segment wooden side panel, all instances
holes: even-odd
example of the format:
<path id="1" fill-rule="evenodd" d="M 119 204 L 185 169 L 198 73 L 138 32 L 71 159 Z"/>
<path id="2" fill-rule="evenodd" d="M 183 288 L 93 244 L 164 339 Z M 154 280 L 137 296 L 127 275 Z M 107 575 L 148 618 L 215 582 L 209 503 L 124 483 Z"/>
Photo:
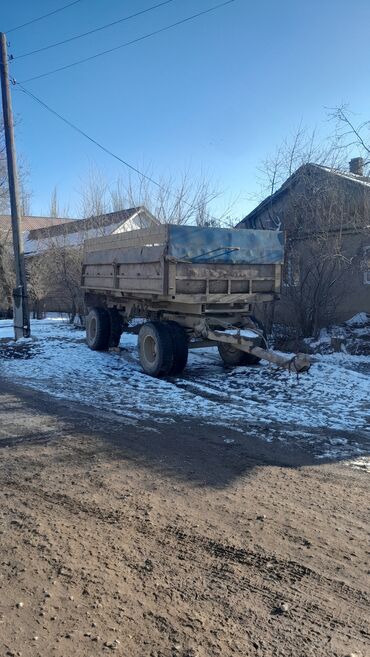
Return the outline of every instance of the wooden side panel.
<path id="1" fill-rule="evenodd" d="M 162 245 L 167 243 L 168 235 L 168 228 L 165 224 L 154 227 L 125 232 L 107 236 L 90 239 L 85 241 L 85 254 L 90 253 L 94 251 L 98 251 L 114 249 L 121 249 L 131 247 L 138 247 L 156 245 Z"/>
<path id="2" fill-rule="evenodd" d="M 146 246 L 142 247 L 132 247 L 125 249 L 120 248 L 108 249 L 102 249 L 85 253 L 84 263 L 88 265 L 94 265 L 99 266 L 112 264 L 113 262 L 117 264 L 125 263 L 138 264 L 138 266 L 147 263 L 159 262 L 164 257 L 164 245 L 150 247 Z"/>
<path id="3" fill-rule="evenodd" d="M 258 294 L 269 294 L 274 293 L 276 286 L 276 277 L 279 267 L 274 264 L 250 265 L 225 264 L 221 263 L 198 264 L 179 262 L 176 268 L 176 294 L 198 295 L 203 294 L 212 299 L 223 295 L 236 295 L 249 297 L 252 292 Z"/>
<path id="4" fill-rule="evenodd" d="M 236 279 L 240 278 L 244 279 L 259 278 L 275 278 L 275 265 L 247 265 L 225 264 L 198 264 L 178 262 L 176 272 L 176 279 L 191 279 L 198 278 L 221 279 L 225 279 L 229 278 Z"/>
<path id="5" fill-rule="evenodd" d="M 99 264 L 85 264 L 83 275 L 83 286 L 90 289 L 109 290 L 115 289 L 125 292 L 129 292 L 146 293 L 162 295 L 165 293 L 164 264 L 163 258 L 161 261 L 150 263 L 113 263 L 109 265 Z"/>
<path id="6" fill-rule="evenodd" d="M 263 301 L 270 301 L 279 289 L 281 265 L 272 264 L 242 264 L 209 262 L 205 263 L 195 263 L 180 261 L 166 256 L 168 235 L 167 226 L 159 226 L 154 228 L 146 229 L 97 238 L 86 243 L 82 282 L 84 289 L 112 292 L 114 296 L 124 297 L 125 293 L 130 297 L 135 296 L 139 299 L 159 298 L 175 303 L 179 302 L 187 304 L 198 303 L 226 304 Z"/>

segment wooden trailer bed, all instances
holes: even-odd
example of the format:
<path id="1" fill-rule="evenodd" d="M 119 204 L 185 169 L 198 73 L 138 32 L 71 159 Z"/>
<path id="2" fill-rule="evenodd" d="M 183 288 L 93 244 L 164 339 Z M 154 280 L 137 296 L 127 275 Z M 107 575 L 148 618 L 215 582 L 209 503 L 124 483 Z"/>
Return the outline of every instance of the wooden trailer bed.
<path id="1" fill-rule="evenodd" d="M 163 225 L 155 228 L 139 230 L 86 241 L 82 277 L 82 286 L 87 293 L 104 294 L 117 300 L 124 297 L 183 304 L 226 304 L 268 302 L 277 297 L 280 291 L 283 256 L 283 234 L 273 231 L 254 231 Z"/>
<path id="2" fill-rule="evenodd" d="M 118 346 L 122 331 L 131 319 L 139 317 L 148 320 L 140 327 L 139 338 L 140 361 L 145 372 L 154 376 L 179 374 L 185 368 L 189 348 L 217 345 L 222 358 L 227 365 L 256 364 L 262 357 L 297 372 L 307 367 L 307 359 L 290 361 L 268 350 L 263 328 L 252 314 L 254 304 L 270 302 L 279 297 L 284 253 L 282 233 L 274 231 L 259 231 L 164 225 L 155 227 L 85 241 L 82 281 L 88 313 L 86 324 L 89 348 L 100 350 Z"/>

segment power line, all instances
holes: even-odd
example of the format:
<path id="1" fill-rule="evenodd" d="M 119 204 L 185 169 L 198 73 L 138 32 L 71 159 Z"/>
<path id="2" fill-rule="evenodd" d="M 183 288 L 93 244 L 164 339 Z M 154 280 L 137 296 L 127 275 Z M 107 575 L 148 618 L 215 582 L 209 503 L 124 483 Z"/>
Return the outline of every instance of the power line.
<path id="1" fill-rule="evenodd" d="M 158 187 L 161 188 L 163 187 L 156 181 L 142 172 L 119 156 L 114 153 L 94 139 L 81 129 L 56 111 L 35 95 L 19 83 L 15 85 L 23 92 L 43 107 L 61 120 L 70 127 L 100 148 L 102 150 L 126 166 Z"/>
<path id="2" fill-rule="evenodd" d="M 8 34 L 15 31 L 32 24 L 50 16 L 60 12 L 76 4 L 82 0 L 74 0 L 73 2 L 67 3 L 69 4 L 63 6 L 58 9 L 54 10 L 39 17 L 33 19 L 27 22 L 17 26 L 9 30 L 6 30 L 7 35 Z"/>
<path id="3" fill-rule="evenodd" d="M 167 193 L 168 189 L 152 178 L 138 169 L 122 158 L 111 151 L 70 121 L 64 117 L 19 83 L 15 83 L 14 80 L 11 80 L 20 90 L 42 106 L 45 109 L 54 115 L 74 130 L 83 136 L 103 151 L 136 173 L 143 178 L 147 180 L 158 188 Z M 183 199 L 183 203 L 191 209 L 197 211 L 204 205 L 201 203 L 196 206 Z"/>
<path id="4" fill-rule="evenodd" d="M 104 55 L 134 44 L 178 26 L 201 16 L 212 12 L 236 1 L 237 0 L 226 0 L 226 1 L 205 10 L 192 15 L 186 18 L 164 27 L 125 43 L 101 52 L 83 59 L 78 60 L 72 63 L 21 81 L 21 84 L 30 82 L 76 66 Z"/>
<path id="5" fill-rule="evenodd" d="M 42 52 L 84 37 L 105 29 L 147 13 L 170 3 L 175 0 L 164 0 L 164 1 L 145 9 L 125 17 L 109 23 L 81 34 L 71 37 L 25 53 L 15 56 L 11 59 L 16 60 L 38 53 Z"/>

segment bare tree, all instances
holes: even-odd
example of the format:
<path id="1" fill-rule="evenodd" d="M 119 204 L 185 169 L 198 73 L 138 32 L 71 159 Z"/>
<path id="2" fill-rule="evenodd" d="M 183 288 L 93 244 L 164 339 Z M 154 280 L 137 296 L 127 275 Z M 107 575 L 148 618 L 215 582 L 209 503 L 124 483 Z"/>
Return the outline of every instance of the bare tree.
<path id="1" fill-rule="evenodd" d="M 55 186 L 51 194 L 50 198 L 48 214 L 51 217 L 55 218 L 60 217 L 59 201 L 58 196 L 57 187 Z"/>
<path id="2" fill-rule="evenodd" d="M 43 319 L 45 312 L 45 302 L 52 289 L 52 282 L 54 274 L 54 269 L 52 265 L 52 260 L 47 254 L 40 257 L 27 259 L 26 266 L 27 274 L 29 281 L 29 286 L 28 290 L 34 319 Z"/>
<path id="3" fill-rule="evenodd" d="M 7 316 L 11 316 L 12 312 L 12 291 L 15 285 L 15 277 L 13 263 L 13 258 L 9 242 L 3 242 L 0 234 L 0 310 L 3 310 Z"/>
<path id="4" fill-rule="evenodd" d="M 220 212 L 219 210 L 216 217 L 211 205 L 222 197 L 222 192 L 203 174 L 196 178 L 192 177 L 189 172 L 185 172 L 179 176 L 170 176 L 154 182 L 149 174 L 140 176 L 130 177 L 124 183 L 121 178 L 117 182 L 118 193 L 113 189 L 114 199 L 121 198 L 131 207 L 144 206 L 162 223 L 185 224 L 204 226 L 221 226 L 232 211 L 232 202 Z"/>
<path id="5" fill-rule="evenodd" d="M 150 181 L 149 176 L 140 176 L 126 180 L 118 178 L 113 185 L 109 185 L 103 174 L 92 167 L 80 189 L 80 200 L 79 214 L 86 218 L 91 218 L 88 230 L 85 223 L 81 223 L 81 230 L 78 235 L 71 233 L 67 223 L 63 230 L 59 227 L 57 231 L 51 230 L 49 237 L 43 237 L 38 246 L 37 253 L 30 263 L 29 271 L 32 294 L 36 315 L 38 308 L 42 310 L 46 298 L 59 299 L 61 309 L 68 309 L 72 321 L 75 316 L 84 314 L 83 299 L 80 288 L 83 247 L 83 240 L 91 236 L 91 231 L 96 235 L 104 235 L 111 230 L 104 219 L 107 213 L 124 209 L 144 206 L 158 219 L 164 223 L 188 223 L 207 226 L 212 225 L 220 225 L 223 217 L 213 218 L 210 209 L 210 203 L 220 195 L 204 178 L 193 182 L 188 174 L 181 176 L 179 180 L 172 179 L 164 180 L 157 185 Z M 59 198 L 55 187 L 51 196 L 49 212 L 50 216 L 57 216 L 59 212 Z M 224 212 L 228 216 L 229 208 Z"/>
<path id="6" fill-rule="evenodd" d="M 77 315 L 82 318 L 84 314 L 83 297 L 80 287 L 81 279 L 82 257 L 83 248 L 82 241 L 83 237 L 76 243 L 70 240 L 70 235 L 66 227 L 56 235 L 45 236 L 41 238 L 33 256 L 27 257 L 27 269 L 30 281 L 30 295 L 33 301 L 33 308 L 35 315 L 39 318 L 42 314 L 47 302 L 52 304 L 55 309 L 69 313 L 72 323 Z"/>
<path id="7" fill-rule="evenodd" d="M 285 275 L 281 308 L 285 321 L 290 321 L 302 335 L 316 335 L 321 327 L 329 324 L 336 315 L 337 310 L 349 291 L 348 282 L 361 266 L 361 250 L 362 236 L 368 231 L 370 190 L 366 190 L 345 176 L 333 175 L 342 172 L 348 157 L 338 134 L 322 144 L 314 134 L 309 135 L 300 128 L 290 142 L 285 141 L 274 157 L 266 161 L 263 168 L 265 186 L 270 192 L 270 203 L 266 203 L 265 220 L 270 228 L 283 228 L 287 233 Z M 284 183 L 284 194 L 279 197 L 271 196 Z M 313 162 L 323 167 L 302 166 Z"/>
<path id="8" fill-rule="evenodd" d="M 96 167 L 90 167 L 86 178 L 81 181 L 79 192 L 80 198 L 79 210 L 78 215 L 84 218 L 91 217 L 97 217 L 106 213 L 112 211 L 111 199 L 109 191 L 109 185 L 103 173 Z"/>
<path id="9" fill-rule="evenodd" d="M 7 212 L 9 205 L 9 193 L 7 179 L 7 167 L 5 145 L 4 125 L 2 120 L 0 120 L 0 214 Z"/>
<path id="10" fill-rule="evenodd" d="M 4 225 L 0 227 L 0 308 L 10 315 L 12 311 L 12 290 L 15 284 L 14 263 L 12 248 L 12 233 L 10 221 L 8 226 Z M 4 127 L 2 119 L 0 119 L 0 214 L 10 214 L 10 208 L 5 141 Z M 23 215 L 29 214 L 31 194 L 28 183 L 29 172 L 25 162 L 21 160 L 19 166 L 19 170 L 18 174 L 20 191 L 21 208 Z"/>
<path id="11" fill-rule="evenodd" d="M 367 172 L 369 172 L 370 158 L 370 121 L 368 120 L 359 122 L 354 114 L 347 105 L 342 105 L 331 110 L 330 115 L 335 124 L 335 136 L 338 147 L 347 154 L 354 149 L 356 149 L 356 156 L 363 156 L 364 162 Z"/>

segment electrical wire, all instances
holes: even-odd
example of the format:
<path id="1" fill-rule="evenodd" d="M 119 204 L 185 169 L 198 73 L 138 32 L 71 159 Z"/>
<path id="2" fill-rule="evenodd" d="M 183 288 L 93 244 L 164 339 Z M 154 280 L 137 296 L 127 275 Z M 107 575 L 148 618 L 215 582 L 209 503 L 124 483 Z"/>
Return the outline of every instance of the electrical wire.
<path id="1" fill-rule="evenodd" d="M 80 2 L 82 0 L 74 0 L 73 2 L 67 3 L 69 4 L 63 6 L 58 9 L 54 10 L 39 17 L 33 19 L 25 23 L 24 23 L 6 31 L 7 35 L 8 34 L 15 31 L 32 24 L 50 16 L 60 12 Z"/>
<path id="2" fill-rule="evenodd" d="M 23 87 L 21 83 L 17 83 L 13 80 L 10 81 L 24 93 L 38 103 L 45 109 L 51 113 L 88 140 L 94 144 L 103 151 L 154 185 L 158 188 L 167 193 L 168 189 L 151 177 L 144 173 L 134 166 L 116 154 L 111 151 L 74 124 L 48 105 L 34 94 L 24 87 Z M 183 199 L 183 203 L 191 209 L 198 211 L 203 205 L 202 203 L 196 206 Z"/>
<path id="3" fill-rule="evenodd" d="M 149 33 L 130 41 L 115 47 L 100 52 L 88 57 L 84 58 L 63 66 L 32 77 L 25 80 L 21 80 L 21 84 L 26 83 L 49 76 L 55 73 L 60 72 L 94 59 L 147 39 L 151 37 L 188 22 L 203 15 L 208 14 L 227 5 L 235 2 L 237 0 L 226 0 L 226 1 L 205 10 L 197 13 L 164 27 Z"/>
<path id="4" fill-rule="evenodd" d="M 159 183 L 139 170 L 122 158 L 114 153 L 94 139 L 81 129 L 70 121 L 64 117 L 27 89 L 20 83 L 16 83 L 16 85 L 20 90 L 42 106 L 43 107 L 57 117 L 74 130 L 96 145 L 102 150 L 153 184 L 162 189 L 162 187 Z"/>
<path id="5" fill-rule="evenodd" d="M 84 37 L 103 30 L 134 18 L 147 13 L 170 3 L 174 2 L 174 0 L 164 0 L 164 1 L 145 9 L 125 17 L 109 23 L 81 34 L 71 37 L 25 53 L 18 55 L 12 57 L 12 61 L 16 60 L 35 54 L 48 50 Z"/>

